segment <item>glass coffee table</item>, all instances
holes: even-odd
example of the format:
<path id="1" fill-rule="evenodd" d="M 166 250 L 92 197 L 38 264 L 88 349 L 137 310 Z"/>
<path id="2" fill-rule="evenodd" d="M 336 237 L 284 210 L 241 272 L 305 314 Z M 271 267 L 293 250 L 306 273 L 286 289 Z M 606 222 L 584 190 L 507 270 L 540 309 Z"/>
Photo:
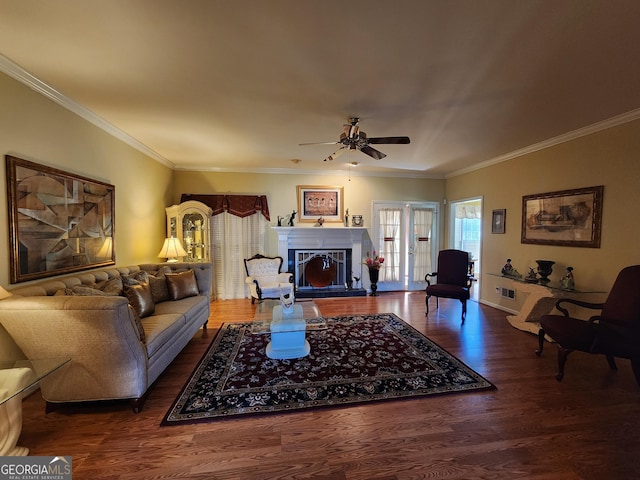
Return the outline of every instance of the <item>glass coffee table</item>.
<path id="1" fill-rule="evenodd" d="M 266 353 L 269 358 L 284 360 L 304 357 L 310 353 L 310 346 L 306 338 L 306 331 L 326 329 L 326 322 L 322 316 L 318 307 L 313 301 L 298 301 L 290 308 L 284 308 L 278 300 L 264 300 L 258 305 L 251 328 L 251 334 L 271 334 L 271 340 L 266 348 Z"/>
<path id="2" fill-rule="evenodd" d="M 256 309 L 252 325 L 251 332 L 255 334 L 261 334 L 270 333 L 270 325 L 274 318 L 274 308 L 282 306 L 279 300 L 266 299 L 259 303 Z M 302 313 L 302 318 L 306 323 L 306 330 L 326 329 L 326 323 L 318 306 L 314 300 L 297 300 L 294 305 L 301 307 Z M 275 313 L 279 312 L 277 308 Z"/>

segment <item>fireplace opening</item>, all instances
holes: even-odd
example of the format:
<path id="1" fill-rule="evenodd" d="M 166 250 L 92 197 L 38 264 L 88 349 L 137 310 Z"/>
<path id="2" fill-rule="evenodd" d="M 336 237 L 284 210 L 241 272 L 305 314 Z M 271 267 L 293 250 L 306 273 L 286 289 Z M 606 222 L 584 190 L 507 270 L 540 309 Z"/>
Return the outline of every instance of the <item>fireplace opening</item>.
<path id="1" fill-rule="evenodd" d="M 325 287 L 331 285 L 336 279 L 336 265 L 329 256 L 315 256 L 305 264 L 304 275 L 309 284 L 314 287 Z"/>
<path id="2" fill-rule="evenodd" d="M 336 286 L 350 286 L 351 274 L 351 249 L 318 249 L 312 250 L 290 249 L 288 263 L 289 271 L 294 273 L 295 282 L 298 289 L 321 288 Z"/>

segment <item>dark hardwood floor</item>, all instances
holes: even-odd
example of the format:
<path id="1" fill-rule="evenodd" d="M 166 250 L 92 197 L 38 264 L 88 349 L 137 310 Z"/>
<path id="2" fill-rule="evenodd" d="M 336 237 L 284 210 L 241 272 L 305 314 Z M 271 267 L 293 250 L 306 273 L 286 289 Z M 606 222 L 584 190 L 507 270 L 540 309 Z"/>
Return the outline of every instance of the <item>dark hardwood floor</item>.
<path id="1" fill-rule="evenodd" d="M 504 312 L 470 301 L 465 325 L 460 324 L 460 302 L 440 300 L 440 310 L 432 309 L 428 319 L 424 313 L 424 293 L 395 293 L 373 297 L 316 299 L 324 315 L 392 311 L 497 385 L 496 391 L 374 403 L 362 405 L 232 419 L 193 425 L 159 427 L 161 420 L 223 321 L 249 321 L 255 308 L 249 300 L 214 301 L 209 330 L 204 335 L 200 331 L 154 385 L 142 412 L 134 415 L 126 402 L 64 408 L 45 415 L 45 404 L 38 392 L 25 399 L 23 431 L 19 444 L 29 447 L 31 455 L 73 455 L 73 479 L 155 479 L 186 478 L 213 479 L 406 479 L 415 478 L 466 479 L 628 479 L 640 477 L 640 387 L 635 383 L 628 360 L 618 360 L 619 371 L 609 371 L 606 359 L 577 352 L 570 355 L 563 382 L 556 382 L 556 348 L 548 343 L 541 359 L 534 354 L 537 337 L 510 327 Z"/>

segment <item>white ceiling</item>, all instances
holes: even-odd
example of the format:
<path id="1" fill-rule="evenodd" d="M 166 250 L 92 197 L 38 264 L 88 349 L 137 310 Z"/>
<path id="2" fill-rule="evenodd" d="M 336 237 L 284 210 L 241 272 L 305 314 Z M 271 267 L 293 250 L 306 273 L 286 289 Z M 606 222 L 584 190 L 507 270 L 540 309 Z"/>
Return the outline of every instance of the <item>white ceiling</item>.
<path id="1" fill-rule="evenodd" d="M 640 117 L 640 2 L 634 0 L 241 0 L 0 0 L 0 51 L 6 64 L 18 66 L 73 102 L 83 106 L 180 169 L 235 171 L 344 171 L 348 160 L 359 162 L 358 171 L 384 174 L 443 177 L 513 155 L 555 138 L 566 139 L 597 123 L 597 127 Z M 377 161 L 357 151 L 326 163 L 322 160 L 338 148 L 332 145 L 302 146 L 298 143 L 337 141 L 348 116 L 360 116 L 360 128 L 371 137 L 409 135 L 412 144 L 375 146 L 389 156 Z"/>

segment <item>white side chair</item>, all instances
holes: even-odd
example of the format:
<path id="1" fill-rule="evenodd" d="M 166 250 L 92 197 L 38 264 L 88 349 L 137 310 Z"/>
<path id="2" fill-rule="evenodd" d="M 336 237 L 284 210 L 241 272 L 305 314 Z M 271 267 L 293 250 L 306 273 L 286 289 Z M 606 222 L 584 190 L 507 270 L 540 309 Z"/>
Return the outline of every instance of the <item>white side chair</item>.
<path id="1" fill-rule="evenodd" d="M 257 299 L 259 302 L 265 299 L 279 299 L 281 295 L 287 295 L 294 296 L 293 274 L 289 273 L 281 273 L 283 258 L 279 256 L 275 257 L 268 257 L 258 254 L 244 261 L 247 275 L 246 282 L 249 287 L 252 303 Z"/>

